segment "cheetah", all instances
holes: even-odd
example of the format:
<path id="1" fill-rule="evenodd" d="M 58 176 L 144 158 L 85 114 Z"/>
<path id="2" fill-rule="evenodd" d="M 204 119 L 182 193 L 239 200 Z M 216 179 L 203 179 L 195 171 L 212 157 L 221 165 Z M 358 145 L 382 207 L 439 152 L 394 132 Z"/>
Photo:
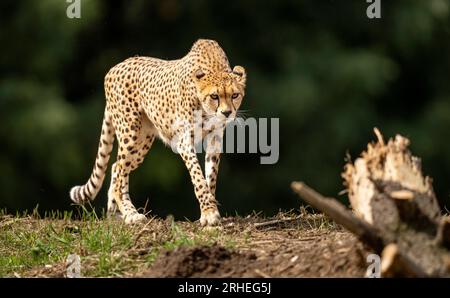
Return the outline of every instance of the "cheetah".
<path id="1" fill-rule="evenodd" d="M 83 204 L 96 197 L 104 180 L 115 137 L 118 143 L 117 159 L 112 166 L 110 187 L 108 191 L 107 216 L 118 215 L 128 224 L 144 221 L 146 216 L 138 212 L 131 201 L 129 193 L 129 174 L 141 164 L 156 138 L 175 147 L 189 172 L 201 213 L 200 224 L 210 226 L 220 224 L 220 215 L 215 197 L 216 185 L 220 156 L 220 151 L 207 149 L 221 143 L 225 125 L 234 119 L 245 95 L 246 79 L 246 72 L 243 66 L 230 67 L 226 54 L 217 42 L 213 40 L 201 39 L 196 41 L 185 56 L 176 60 L 163 60 L 158 58 L 138 56 L 127 59 L 111 68 L 105 77 L 104 84 L 106 102 L 98 150 L 92 173 L 86 184 L 73 187 L 70 191 L 70 199 L 77 204 Z M 194 128 L 200 126 L 202 139 L 213 129 L 220 131 L 209 139 L 205 155 L 205 176 L 200 166 L 195 149 Z M 195 121 L 194 112 L 201 112 L 201 121 L 214 121 L 215 125 L 207 127 Z M 177 123 L 187 123 L 190 125 L 177 125 Z"/>

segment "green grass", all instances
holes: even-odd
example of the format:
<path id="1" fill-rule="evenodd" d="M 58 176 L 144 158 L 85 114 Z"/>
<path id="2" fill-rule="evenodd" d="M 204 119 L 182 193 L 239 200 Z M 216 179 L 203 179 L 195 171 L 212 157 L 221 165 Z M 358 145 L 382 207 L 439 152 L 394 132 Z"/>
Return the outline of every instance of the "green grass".
<path id="1" fill-rule="evenodd" d="M 267 218 L 258 212 L 245 217 L 235 216 L 223 221 L 223 225 L 215 228 L 202 228 L 197 222 L 175 221 L 171 218 L 164 219 L 152 218 L 145 224 L 133 225 L 126 225 L 120 220 L 105 219 L 104 212 L 100 215 L 81 207 L 75 212 L 45 212 L 41 218 L 36 209 L 29 212 L 23 212 L 11 215 L 5 210 L 0 210 L 0 277 L 23 276 L 48 276 L 63 277 L 66 273 L 66 260 L 69 255 L 76 254 L 81 258 L 81 276 L 95 277 L 132 276 L 148 270 L 162 251 L 175 249 L 180 247 L 218 244 L 226 248 L 251 249 L 256 241 L 269 243 L 276 238 L 302 237 L 311 233 L 337 231 L 341 228 L 324 216 L 302 208 L 298 211 L 281 212 L 273 217 Z M 256 228 L 254 224 L 268 222 L 267 226 Z"/>
<path id="2" fill-rule="evenodd" d="M 64 274 L 64 265 L 68 255 L 73 254 L 80 254 L 82 266 L 81 272 L 83 276 L 121 276 L 127 273 L 132 273 L 149 267 L 159 254 L 162 249 L 171 250 L 181 246 L 210 245 L 217 243 L 230 248 L 234 247 L 235 243 L 230 236 L 223 235 L 218 229 L 203 229 L 193 223 L 187 223 L 182 226 L 171 220 L 160 220 L 152 219 L 148 226 L 128 226 L 117 220 L 102 219 L 93 212 L 82 210 L 81 220 L 74 220 L 71 212 L 48 212 L 43 218 L 39 217 L 36 212 L 16 214 L 15 216 L 8 215 L 3 209 L 0 213 L 0 277 L 29 275 L 36 271 L 36 275 L 47 267 L 51 271 L 61 270 L 60 275 Z"/>

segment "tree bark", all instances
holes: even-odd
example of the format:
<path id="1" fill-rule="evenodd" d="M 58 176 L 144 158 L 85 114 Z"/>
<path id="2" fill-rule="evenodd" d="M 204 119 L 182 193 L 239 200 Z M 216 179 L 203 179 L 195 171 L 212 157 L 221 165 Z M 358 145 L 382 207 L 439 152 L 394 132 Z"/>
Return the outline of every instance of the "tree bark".
<path id="1" fill-rule="evenodd" d="M 434 193 L 432 186 L 431 178 L 422 175 L 420 159 L 412 155 L 408 148 L 410 143 L 408 139 L 399 135 L 385 143 L 379 131 L 375 129 L 378 141 L 368 144 L 367 148 L 354 163 L 348 162 L 342 175 L 346 187 L 353 212 L 334 200 L 325 198 L 316 192 L 300 182 L 293 182 L 291 188 L 309 204 L 325 213 L 331 218 L 354 234 L 361 240 L 373 248 L 376 253 L 382 254 L 382 274 L 387 277 L 394 276 L 450 276 L 450 219 L 441 215 L 441 211 Z"/>

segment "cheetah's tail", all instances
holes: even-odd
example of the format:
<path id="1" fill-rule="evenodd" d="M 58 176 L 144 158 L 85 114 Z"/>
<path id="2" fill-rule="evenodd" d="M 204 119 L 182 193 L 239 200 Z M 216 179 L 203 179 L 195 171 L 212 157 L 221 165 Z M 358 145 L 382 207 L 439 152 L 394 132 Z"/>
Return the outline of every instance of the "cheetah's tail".
<path id="1" fill-rule="evenodd" d="M 92 173 L 86 184 L 79 186 L 74 186 L 70 191 L 70 197 L 72 201 L 78 204 L 82 204 L 89 200 L 93 200 L 96 196 L 100 189 L 104 180 L 106 171 L 113 146 L 115 132 L 111 122 L 111 117 L 105 109 L 105 113 L 103 121 L 101 135 L 95 163 Z"/>

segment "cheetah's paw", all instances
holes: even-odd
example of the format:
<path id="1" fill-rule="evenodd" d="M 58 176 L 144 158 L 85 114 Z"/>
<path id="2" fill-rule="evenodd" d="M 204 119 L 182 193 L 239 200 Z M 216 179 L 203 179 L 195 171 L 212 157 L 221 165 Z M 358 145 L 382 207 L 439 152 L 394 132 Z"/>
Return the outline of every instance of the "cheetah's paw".
<path id="1" fill-rule="evenodd" d="M 219 224 L 221 218 L 219 212 L 216 210 L 210 210 L 202 212 L 200 220 L 200 224 L 203 226 L 215 226 Z"/>
<path id="2" fill-rule="evenodd" d="M 133 224 L 142 222 L 147 220 L 146 216 L 142 214 L 138 213 L 132 213 L 124 216 L 125 222 L 127 224 Z"/>

